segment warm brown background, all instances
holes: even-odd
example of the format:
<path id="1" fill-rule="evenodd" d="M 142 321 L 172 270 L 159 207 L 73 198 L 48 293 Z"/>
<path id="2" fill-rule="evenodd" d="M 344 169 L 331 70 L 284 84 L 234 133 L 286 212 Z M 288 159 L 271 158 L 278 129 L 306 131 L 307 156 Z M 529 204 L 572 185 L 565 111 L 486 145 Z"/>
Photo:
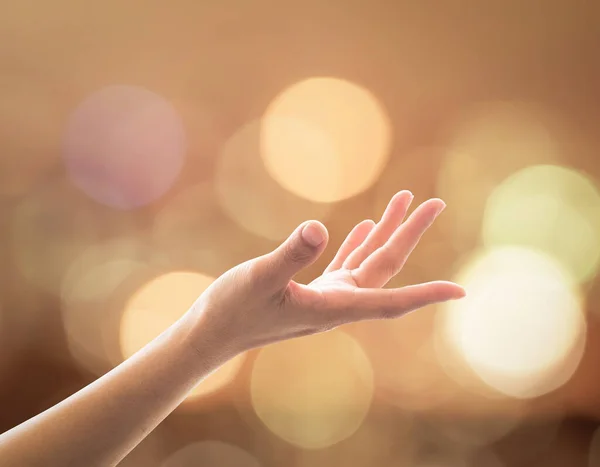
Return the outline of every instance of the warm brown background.
<path id="1" fill-rule="evenodd" d="M 40 276 L 58 285 L 71 259 L 56 253 L 55 242 L 82 243 L 91 228 L 97 241 L 126 236 L 138 239 L 147 255 L 166 254 L 175 269 L 191 269 L 214 276 L 243 260 L 267 251 L 278 243 L 247 233 L 232 222 L 226 225 L 227 235 L 211 232 L 211 225 L 188 225 L 186 234 L 157 246 L 149 236 L 156 214 L 186 187 L 212 180 L 215 164 L 224 145 L 241 125 L 259 118 L 272 99 L 289 86 L 311 76 L 329 76 L 351 81 L 369 90 L 384 107 L 393 124 L 394 140 L 389 167 L 378 185 L 353 198 L 335 204 L 327 221 L 332 245 L 339 245 L 350 226 L 380 209 L 380 198 L 405 187 L 414 191 L 417 202 L 436 195 L 436 182 L 444 150 L 427 150 L 409 158 L 422 148 L 443 148 L 451 125 L 477 103 L 503 101 L 533 103 L 559 119 L 562 136 L 562 162 L 600 178 L 600 2 L 563 0 L 451 1 L 301 1 L 153 1 L 107 2 L 4 0 L 0 5 L 0 255 L 0 369 L 1 431 L 9 429 L 86 385 L 97 376 L 82 370 L 69 355 L 61 318 L 61 300 L 55 289 L 43 290 L 26 279 L 14 259 L 24 248 Z M 596 466 L 589 457 L 591 438 L 600 417 L 600 326 L 594 313 L 600 305 L 599 282 L 586 284 L 589 329 L 584 359 L 567 385 L 553 393 L 527 403 L 527 420 L 497 443 L 467 449 L 431 428 L 444 424 L 458 431 L 496 424 L 515 407 L 481 401 L 466 393 L 440 409 L 410 414 L 376 398 L 368 418 L 377 429 L 377 443 L 368 437 L 349 439 L 323 452 L 302 452 L 271 434 L 252 415 L 247 392 L 252 363 L 249 359 L 232 386 L 190 410 L 178 410 L 122 464 L 129 466 L 157 466 L 175 450 L 194 440 L 219 439 L 245 448 L 265 466 L 325 465 L 368 466 Z M 184 169 L 173 188 L 157 202 L 129 212 L 99 205 L 69 183 L 61 156 L 61 141 L 70 113 L 91 93 L 117 83 L 147 88 L 171 101 L 183 119 L 189 144 Z M 408 282 L 453 276 L 457 259 L 476 246 L 477 238 L 467 238 L 457 247 L 433 254 L 429 249 L 417 251 L 402 280 Z M 22 200 L 45 193 L 25 236 L 14 225 Z M 132 277 L 122 285 L 110 305 L 118 308 L 148 277 Z M 212 261 L 190 261 L 180 250 L 208 245 L 216 253 Z M 445 244 L 445 229 L 437 228 L 427 238 L 433 245 Z M 303 279 L 309 279 L 334 254 L 331 250 Z M 450 204 L 447 213 L 450 220 L 462 207 Z M 438 464 L 423 464 L 430 457 L 441 459 Z"/>

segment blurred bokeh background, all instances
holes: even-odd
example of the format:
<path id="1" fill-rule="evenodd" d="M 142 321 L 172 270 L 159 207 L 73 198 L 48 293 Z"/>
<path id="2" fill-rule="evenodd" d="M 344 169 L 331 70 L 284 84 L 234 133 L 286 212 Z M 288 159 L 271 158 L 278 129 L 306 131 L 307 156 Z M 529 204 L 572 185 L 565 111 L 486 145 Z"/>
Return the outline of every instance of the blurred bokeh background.
<path id="1" fill-rule="evenodd" d="M 417 203 L 436 195 L 449 205 L 392 286 L 436 279 L 455 279 L 467 287 L 469 297 L 450 306 L 430 307 L 399 321 L 363 323 L 253 351 L 232 361 L 200 385 L 181 406 L 121 464 L 127 467 L 257 466 L 268 467 L 457 467 L 600 466 L 600 197 L 600 2 L 575 0 L 399 1 L 145 1 L 3 0 L 0 19 L 0 429 L 5 431 L 75 392 L 122 361 L 175 321 L 215 278 L 238 263 L 271 250 L 305 219 L 319 219 L 330 229 L 330 247 L 320 261 L 298 280 L 309 281 L 321 271 L 352 226 L 364 218 L 378 219 L 393 193 L 410 188 Z"/>

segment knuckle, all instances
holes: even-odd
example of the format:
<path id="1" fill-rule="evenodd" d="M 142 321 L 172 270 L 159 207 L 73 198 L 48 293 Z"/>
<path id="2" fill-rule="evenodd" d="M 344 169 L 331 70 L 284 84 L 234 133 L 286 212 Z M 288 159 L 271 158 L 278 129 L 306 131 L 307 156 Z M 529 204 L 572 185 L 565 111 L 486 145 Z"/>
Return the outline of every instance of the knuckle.
<path id="1" fill-rule="evenodd" d="M 292 263 L 296 263 L 301 264 L 305 263 L 311 259 L 312 253 L 306 249 L 302 248 L 298 248 L 290 244 L 285 247 L 284 251 L 284 255 L 285 261 Z"/>
<path id="2" fill-rule="evenodd" d="M 381 247 L 378 252 L 380 259 L 378 262 L 377 268 L 384 274 L 389 277 L 395 276 L 402 267 L 404 263 L 403 257 L 400 255 L 395 255 L 389 248 L 385 247 Z"/>

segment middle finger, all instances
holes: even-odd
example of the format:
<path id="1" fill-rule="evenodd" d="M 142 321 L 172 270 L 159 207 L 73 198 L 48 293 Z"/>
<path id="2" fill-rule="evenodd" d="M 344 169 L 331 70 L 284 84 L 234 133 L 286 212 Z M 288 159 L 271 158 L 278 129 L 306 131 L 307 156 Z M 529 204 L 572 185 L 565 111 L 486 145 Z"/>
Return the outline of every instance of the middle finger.
<path id="1" fill-rule="evenodd" d="M 445 203 L 439 199 L 430 199 L 419 206 L 402 226 L 398 228 L 385 244 L 367 258 L 353 274 L 355 280 L 360 287 L 382 287 L 399 272 L 425 232 L 432 224 L 437 216 L 445 209 Z"/>
<path id="2" fill-rule="evenodd" d="M 406 214 L 413 199 L 413 196 L 411 192 L 404 190 L 396 194 L 390 201 L 380 221 L 369 234 L 363 243 L 350 254 L 343 263 L 343 268 L 352 270 L 358 268 L 367 257 L 386 242 L 402 222 Z"/>

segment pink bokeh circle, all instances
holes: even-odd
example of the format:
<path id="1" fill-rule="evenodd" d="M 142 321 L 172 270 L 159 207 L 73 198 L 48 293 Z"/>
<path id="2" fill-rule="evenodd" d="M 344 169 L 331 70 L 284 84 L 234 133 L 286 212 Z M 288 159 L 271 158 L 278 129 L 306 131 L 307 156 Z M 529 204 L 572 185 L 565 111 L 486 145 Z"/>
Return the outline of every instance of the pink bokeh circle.
<path id="1" fill-rule="evenodd" d="M 104 88 L 92 94 L 77 107 L 69 119 L 63 143 L 64 158 L 71 180 L 88 195 L 100 203 L 121 209 L 131 209 L 151 203 L 167 192 L 175 182 L 182 168 L 187 147 L 185 131 L 181 118 L 171 104 L 159 95 L 145 89 L 133 86 L 117 85 Z"/>

